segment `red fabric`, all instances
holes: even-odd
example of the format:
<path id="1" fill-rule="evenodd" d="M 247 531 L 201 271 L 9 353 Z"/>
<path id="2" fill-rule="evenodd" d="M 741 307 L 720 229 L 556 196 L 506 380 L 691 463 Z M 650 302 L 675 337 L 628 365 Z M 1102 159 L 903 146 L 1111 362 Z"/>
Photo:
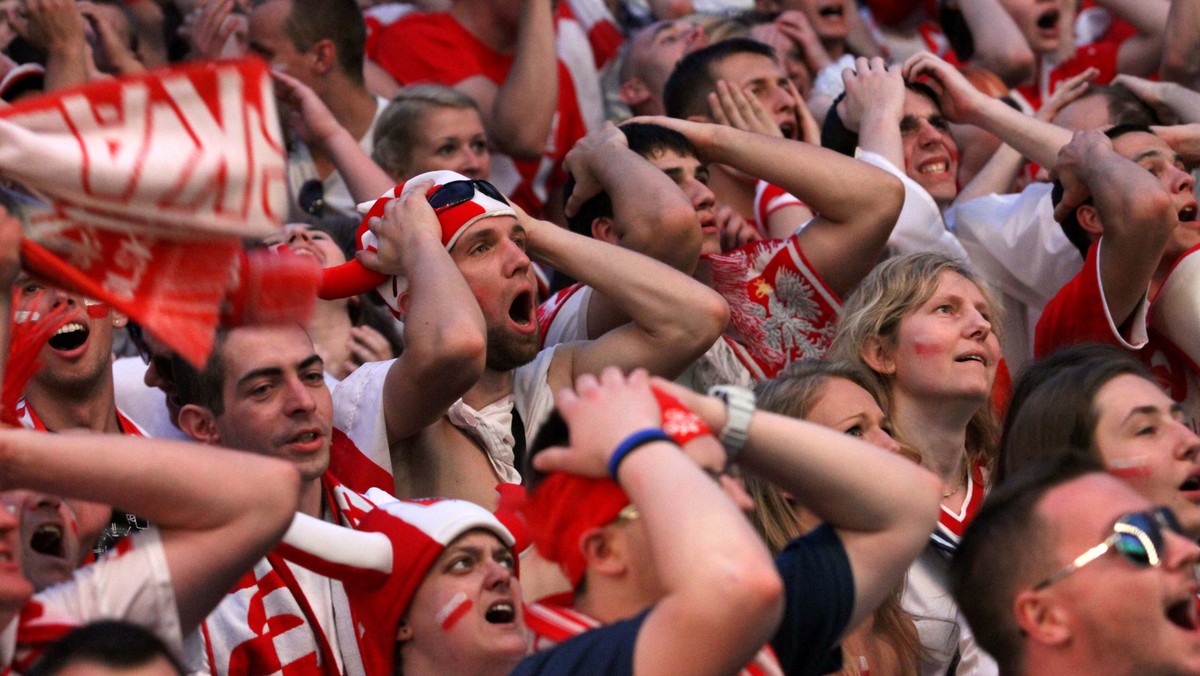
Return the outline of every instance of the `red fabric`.
<path id="1" fill-rule="evenodd" d="M 750 370 L 767 378 L 774 377 L 785 365 L 802 358 L 821 358 L 832 342 L 842 302 L 809 264 L 794 235 L 784 240 L 774 239 L 751 243 L 724 254 L 707 256 L 712 269 L 713 286 L 728 302 L 731 313 L 727 334 L 746 350 L 738 356 L 752 358 L 758 368 Z"/>
<path id="2" fill-rule="evenodd" d="M 629 502 L 629 498 L 617 483 L 608 478 L 597 479 L 556 472 L 547 477 L 535 490 L 527 493 L 522 501 L 515 504 L 510 500 L 506 507 L 502 498 L 502 507 L 514 508 L 522 515 L 530 537 L 540 553 L 548 560 L 558 564 L 573 586 L 577 586 L 587 567 L 579 545 L 582 535 L 590 530 L 612 522 Z M 651 388 L 661 409 L 662 429 L 680 446 L 712 433 L 706 424 L 674 397 L 656 388 Z"/>
<path id="3" fill-rule="evenodd" d="M 568 0 L 558 3 L 556 10 L 556 20 L 570 20 L 578 22 L 587 33 L 588 41 L 594 56 L 594 64 L 597 69 L 602 69 L 617 56 L 624 42 L 624 36 L 619 26 L 613 20 L 602 0 Z M 581 3 L 589 5 L 576 10 L 574 6 Z"/>
<path id="4" fill-rule="evenodd" d="M 483 44 L 446 13 L 419 14 L 413 13 L 382 29 L 368 57 L 378 63 L 403 85 L 425 82 L 453 86 L 471 77 L 482 75 L 497 85 L 502 85 L 512 65 L 513 55 L 500 53 Z M 569 71 L 560 59 L 558 66 L 557 114 L 543 157 L 533 161 L 514 161 L 522 180 L 508 196 L 531 214 L 540 214 L 551 189 L 561 185 L 565 178 L 560 165 L 566 154 L 587 131 Z"/>
<path id="5" fill-rule="evenodd" d="M 937 5 L 936 0 L 865 0 L 866 5 L 877 22 L 882 25 L 892 25 L 902 21 L 923 5 L 929 17 L 937 17 Z"/>
<path id="6" fill-rule="evenodd" d="M 286 210 L 285 170 L 282 138 L 266 66 L 259 61 L 198 64 L 97 83 L 33 99 L 0 111 L 0 173 L 46 200 L 50 209 L 31 214 L 22 250 L 24 266 L 34 275 L 107 303 L 136 320 L 189 361 L 202 364 L 211 349 L 212 336 L 227 289 L 236 287 L 236 263 L 242 237 L 267 235 L 277 228 Z"/>
<path id="7" fill-rule="evenodd" d="M 532 540 L 539 552 L 548 560 L 557 563 L 573 587 L 577 586 L 586 571 L 586 561 L 580 547 L 582 535 L 586 532 L 614 521 L 622 508 L 629 504 L 629 499 L 617 483 L 608 478 L 596 479 L 557 472 L 549 476 L 533 491 L 529 493 L 523 513 Z"/>
<path id="8" fill-rule="evenodd" d="M 575 283 L 556 292 L 538 306 L 536 315 L 539 326 L 539 335 L 540 347 L 544 349 L 547 334 L 559 312 L 568 299 L 586 286 L 581 283 Z"/>
<path id="9" fill-rule="evenodd" d="M 350 490 L 360 493 L 365 493 L 372 488 L 378 488 L 389 494 L 394 494 L 395 486 L 392 475 L 369 458 L 340 430 L 334 427 L 331 442 L 330 460 L 327 472 Z"/>
<path id="10" fill-rule="evenodd" d="M 1081 73 L 1091 67 L 1098 68 L 1099 74 L 1092 84 L 1099 85 L 1109 84 L 1117 74 L 1117 59 L 1119 43 L 1106 40 L 1079 47 L 1074 57 L 1054 68 L 1045 76 L 1041 70 L 1044 66 L 1039 67 L 1039 72 L 1033 84 L 1028 84 L 1017 87 L 1016 91 L 1035 110 L 1040 108 L 1044 99 L 1054 92 L 1059 83 Z M 1041 83 L 1045 77 L 1046 89 L 1041 89 Z"/>
<path id="11" fill-rule="evenodd" d="M 1079 343 L 1092 342 L 1111 344 L 1127 349 L 1118 339 L 1108 321 L 1098 270 L 1098 244 L 1092 244 L 1082 271 L 1062 288 L 1046 307 L 1037 325 L 1034 347 L 1035 357 L 1045 356 L 1060 348 Z M 1171 399 L 1182 404 L 1185 418 L 1194 431 L 1200 431 L 1200 375 L 1193 370 L 1187 357 L 1168 340 L 1151 327 L 1147 327 L 1147 343 L 1139 349 L 1130 352 L 1151 370 L 1159 385 Z M 1123 324 L 1120 328 L 1126 339 L 1130 327 Z"/>
<path id="12" fill-rule="evenodd" d="M 36 357 L 56 331 L 67 323 L 72 308 L 64 304 L 53 308 L 43 317 L 38 312 L 17 311 L 25 316 L 10 322 L 10 342 L 0 400 L 0 424 L 19 425 L 18 404 L 29 381 L 43 364 Z M 12 308 L 18 306 L 16 298 L 18 294 L 13 292 Z M 31 299 L 30 307 L 37 307 L 42 304 Z"/>

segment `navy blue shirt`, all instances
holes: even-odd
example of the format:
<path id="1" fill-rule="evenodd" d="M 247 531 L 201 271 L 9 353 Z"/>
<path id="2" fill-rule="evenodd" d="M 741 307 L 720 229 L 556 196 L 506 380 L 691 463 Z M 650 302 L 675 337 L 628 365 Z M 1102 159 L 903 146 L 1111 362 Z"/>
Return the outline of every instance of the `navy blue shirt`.
<path id="1" fill-rule="evenodd" d="M 792 541 L 776 560 L 777 569 L 783 579 L 786 597 L 784 617 L 772 644 L 785 674 L 818 675 L 841 669 L 841 653 L 837 642 L 845 631 L 854 605 L 854 592 L 852 571 L 841 540 L 833 528 L 823 525 L 810 533 Z M 515 676 L 550 676 L 585 673 L 618 676 L 631 675 L 637 636 L 649 610 L 633 618 L 587 631 L 546 651 L 528 657 L 511 673 Z"/>

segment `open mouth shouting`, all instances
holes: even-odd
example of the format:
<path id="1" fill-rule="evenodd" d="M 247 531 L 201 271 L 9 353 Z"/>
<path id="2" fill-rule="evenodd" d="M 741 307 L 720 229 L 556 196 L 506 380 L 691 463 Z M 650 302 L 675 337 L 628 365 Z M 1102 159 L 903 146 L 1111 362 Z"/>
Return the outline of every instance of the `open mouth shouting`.
<path id="1" fill-rule="evenodd" d="M 486 621 L 491 624 L 510 624 L 516 621 L 516 610 L 514 605 L 511 601 L 503 600 L 491 604 L 487 609 L 484 616 Z"/>
<path id="2" fill-rule="evenodd" d="M 536 315 L 536 297 L 531 289 L 519 292 L 510 305 L 507 316 L 520 332 L 525 333 L 537 332 Z"/>
<path id="3" fill-rule="evenodd" d="M 44 523 L 36 527 L 31 537 L 29 545 L 31 550 L 45 556 L 60 558 L 65 558 L 66 554 L 63 536 L 64 532 L 63 525 L 56 523 Z"/>
<path id="4" fill-rule="evenodd" d="M 818 8 L 818 15 L 824 19 L 845 19 L 845 6 L 840 0 L 838 2 L 826 3 Z"/>
<path id="5" fill-rule="evenodd" d="M 1198 209 L 1196 204 L 1191 204 L 1179 210 L 1178 215 L 1178 220 L 1181 222 L 1196 222 L 1198 215 Z"/>
<path id="6" fill-rule="evenodd" d="M 1183 630 L 1189 632 L 1196 632 L 1200 627 L 1200 621 L 1198 617 L 1197 599 L 1194 590 L 1167 605 L 1165 612 L 1168 621 Z"/>
<path id="7" fill-rule="evenodd" d="M 1047 39 L 1051 40 L 1056 39 L 1059 35 L 1060 30 L 1059 25 L 1060 13 L 1058 9 L 1052 7 L 1045 10 L 1036 17 L 1035 24 L 1035 28 L 1038 35 L 1043 39 Z"/>
<path id="8" fill-rule="evenodd" d="M 56 352 L 65 357 L 75 357 L 85 349 L 90 330 L 85 322 L 72 321 L 61 327 L 48 341 L 50 347 Z"/>
<path id="9" fill-rule="evenodd" d="M 1178 490 L 1183 493 L 1185 498 L 1191 502 L 1200 502 L 1200 466 L 1197 466 L 1190 472 L 1185 480 L 1178 486 Z"/>

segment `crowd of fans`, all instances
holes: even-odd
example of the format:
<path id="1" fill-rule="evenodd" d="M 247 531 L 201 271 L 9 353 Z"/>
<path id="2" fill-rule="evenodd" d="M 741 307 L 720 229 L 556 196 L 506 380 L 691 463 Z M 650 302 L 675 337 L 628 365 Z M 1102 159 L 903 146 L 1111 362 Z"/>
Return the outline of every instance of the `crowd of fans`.
<path id="1" fill-rule="evenodd" d="M 4 391 L 0 417 L 0 674 L 828 674 L 1200 674 L 1200 219 L 1194 175 L 1200 164 L 1200 0 L 275 0 L 2 0 L 0 98 L 17 109 L 60 92 L 192 62 L 249 59 L 267 63 L 286 147 L 287 223 L 246 249 L 320 264 L 322 284 L 310 315 L 286 322 L 222 324 L 205 364 L 172 347 L 179 344 L 29 262 L 25 237 L 44 194 L 6 178 L 0 196 L 0 265 Z"/>

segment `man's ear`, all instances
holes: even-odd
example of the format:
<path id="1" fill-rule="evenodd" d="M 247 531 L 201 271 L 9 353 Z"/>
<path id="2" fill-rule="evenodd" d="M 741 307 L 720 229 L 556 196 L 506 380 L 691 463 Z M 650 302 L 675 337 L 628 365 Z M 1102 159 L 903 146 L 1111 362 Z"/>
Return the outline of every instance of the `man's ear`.
<path id="1" fill-rule="evenodd" d="M 644 82 L 639 77 L 632 77 L 620 84 L 619 89 L 619 97 L 622 102 L 632 107 L 642 104 L 651 98 L 651 92 Z"/>
<path id="2" fill-rule="evenodd" d="M 620 244 L 620 238 L 614 227 L 614 219 L 610 217 L 596 217 L 592 223 L 592 238 L 619 246 Z"/>
<path id="3" fill-rule="evenodd" d="M 128 317 L 114 309 L 111 312 L 111 321 L 114 328 L 124 328 L 128 322 Z"/>
<path id="4" fill-rule="evenodd" d="M 218 445 L 221 441 L 220 434 L 215 424 L 215 417 L 209 409 L 193 404 L 187 404 L 180 409 L 178 417 L 178 428 L 197 442 L 214 445 Z"/>
<path id="5" fill-rule="evenodd" d="M 621 574 L 627 569 L 621 547 L 614 541 L 616 534 L 610 529 L 603 526 L 586 530 L 580 537 L 579 547 L 587 563 L 587 569 L 608 576 L 616 576 Z"/>
<path id="6" fill-rule="evenodd" d="M 1069 621 L 1070 615 L 1068 610 L 1045 593 L 1030 589 L 1026 589 L 1018 593 L 1013 602 L 1013 611 L 1017 626 L 1031 641 L 1049 646 L 1060 645 L 1071 638 L 1072 633 Z"/>
<path id="7" fill-rule="evenodd" d="M 1092 205 L 1086 204 L 1077 208 L 1076 213 L 1076 217 L 1082 229 L 1086 232 L 1093 241 L 1099 239 L 1103 233 L 1103 224 L 1100 222 L 1098 210 Z"/>
<path id="8" fill-rule="evenodd" d="M 881 340 L 872 336 L 862 350 L 861 354 L 864 361 L 873 371 L 885 375 L 893 375 L 896 370 L 896 365 L 890 349 L 886 348 Z"/>
<path id="9" fill-rule="evenodd" d="M 313 57 L 313 67 L 316 72 L 323 75 L 336 67 L 337 53 L 336 47 L 331 39 L 322 39 L 315 43 L 309 50 Z"/>

